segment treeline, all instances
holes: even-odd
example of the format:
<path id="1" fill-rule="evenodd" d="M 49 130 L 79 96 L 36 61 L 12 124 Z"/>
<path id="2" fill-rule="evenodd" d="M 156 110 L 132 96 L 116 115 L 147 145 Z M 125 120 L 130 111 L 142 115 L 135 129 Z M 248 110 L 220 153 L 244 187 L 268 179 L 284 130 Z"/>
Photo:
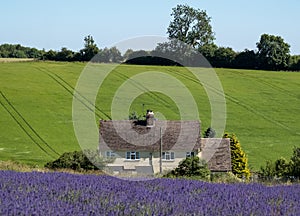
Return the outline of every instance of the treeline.
<path id="1" fill-rule="evenodd" d="M 126 62 L 134 64 L 159 65 L 173 65 L 196 66 L 202 66 L 206 67 L 210 65 L 215 68 L 226 68 L 249 69 L 276 70 L 295 71 L 300 71 L 300 55 L 290 55 L 289 46 L 280 36 L 278 36 L 263 34 L 259 42 L 257 42 L 257 50 L 250 50 L 246 49 L 241 52 L 237 52 L 229 47 L 219 47 L 213 43 L 203 45 L 198 48 L 194 48 L 175 39 L 163 43 L 159 43 L 154 50 L 148 52 L 143 50 L 126 53 L 129 57 Z M 204 61 L 203 58 L 204 57 L 208 62 Z M 145 56 L 143 57 L 137 57 L 139 56 Z"/>
<path id="2" fill-rule="evenodd" d="M 21 46 L 20 44 L 15 45 L 7 44 L 0 45 L 0 58 L 34 58 L 40 60 L 63 61 L 91 61 L 102 63 L 122 63 L 146 65 L 162 65 L 207 66 L 206 62 L 200 61 L 203 55 L 213 67 L 229 68 L 250 69 L 281 70 L 300 71 L 300 55 L 290 55 L 289 50 L 289 46 L 281 37 L 272 35 L 263 34 L 259 42 L 257 42 L 257 50 L 245 50 L 241 52 L 237 52 L 229 47 L 219 47 L 213 43 L 201 46 L 197 49 L 191 47 L 177 40 L 172 40 L 162 43 L 158 43 L 154 50 L 149 51 L 143 50 L 134 51 L 130 48 L 122 55 L 120 51 L 115 47 L 99 49 L 90 35 L 84 38 L 84 47 L 77 52 L 64 47 L 60 51 L 50 50 L 46 51 L 28 47 Z"/>
<path id="3" fill-rule="evenodd" d="M 258 50 L 250 50 L 246 49 L 241 52 L 235 52 L 232 48 L 228 47 L 218 47 L 214 44 L 209 45 L 199 48 L 199 51 L 206 57 L 213 67 L 235 68 L 244 69 L 252 69 L 275 70 L 281 70 L 300 71 L 300 55 L 290 55 L 290 45 L 287 43 L 279 36 L 263 34 L 260 39 L 256 44 Z"/>
<path id="4" fill-rule="evenodd" d="M 9 44 L 4 44 L 0 45 L 0 58 L 33 58 L 39 60 L 62 61 L 90 61 L 95 55 L 94 61 L 107 63 L 112 62 L 120 62 L 124 59 L 120 51 L 115 47 L 109 48 L 99 49 L 95 43 L 93 37 L 90 35 L 84 38 L 84 48 L 77 52 L 64 47 L 59 51 L 51 50 L 47 51 L 43 50 L 39 50 L 35 48 L 25 47 L 19 44 L 15 45 Z"/>
<path id="5" fill-rule="evenodd" d="M 246 49 L 241 52 L 237 52 L 229 47 L 218 47 L 214 42 L 215 36 L 210 23 L 211 19 L 204 10 L 196 9 L 186 5 L 178 5 L 172 9 L 171 21 L 167 30 L 169 41 L 162 43 L 158 43 L 154 50 L 149 51 L 141 50 L 135 51 L 128 49 L 123 56 L 116 47 L 99 49 L 90 35 L 84 38 L 84 48 L 76 52 L 64 47 L 60 51 L 50 50 L 48 51 L 16 45 L 4 44 L 0 46 L 0 57 L 5 58 L 32 58 L 44 60 L 63 61 L 90 61 L 108 63 L 121 63 L 149 65 L 168 65 L 197 66 L 210 67 L 208 66 L 227 68 L 252 69 L 277 70 L 283 70 L 300 71 L 300 55 L 290 55 L 290 45 L 284 41 L 283 37 L 266 34 L 262 34 L 260 39 L 256 44 L 257 50 L 250 50 Z M 208 62 L 202 59 L 204 55 Z"/>
<path id="6" fill-rule="evenodd" d="M 21 46 L 20 44 L 15 45 L 9 44 L 4 44 L 0 45 L 0 58 L 30 58 L 41 59 L 44 53 L 44 51 L 33 48 Z"/>

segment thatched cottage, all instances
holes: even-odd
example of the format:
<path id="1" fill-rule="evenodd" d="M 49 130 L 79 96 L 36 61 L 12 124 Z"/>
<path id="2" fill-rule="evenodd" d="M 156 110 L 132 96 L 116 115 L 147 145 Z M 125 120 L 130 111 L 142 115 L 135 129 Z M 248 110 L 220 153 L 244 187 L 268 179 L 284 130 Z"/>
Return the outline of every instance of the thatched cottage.
<path id="1" fill-rule="evenodd" d="M 218 172 L 223 172 L 231 170 L 230 147 L 230 139 L 208 138 L 201 138 L 200 121 L 183 121 L 171 120 L 163 121 L 155 120 L 153 112 L 148 110 L 146 116 L 146 120 L 142 121 L 138 120 L 122 120 L 118 121 L 112 120 L 100 120 L 100 134 L 99 149 L 102 156 L 115 159 L 110 163 L 106 166 L 113 174 L 132 173 L 153 174 L 173 169 L 178 166 L 179 162 L 187 157 L 198 156 L 206 160 L 211 171 Z"/>

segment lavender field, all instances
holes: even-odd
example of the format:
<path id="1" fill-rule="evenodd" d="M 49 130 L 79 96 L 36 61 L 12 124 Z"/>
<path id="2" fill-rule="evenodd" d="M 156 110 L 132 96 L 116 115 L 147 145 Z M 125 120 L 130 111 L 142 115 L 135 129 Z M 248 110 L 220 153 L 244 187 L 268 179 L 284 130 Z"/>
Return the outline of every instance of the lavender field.
<path id="1" fill-rule="evenodd" d="M 31 172 L 23 173 L 11 171 L 0 171 L 0 215 L 300 215 L 300 185 L 282 186 L 274 186 L 270 187 L 257 184 L 216 184 L 190 180 L 158 179 L 143 181 L 133 181 L 123 180 L 108 176 L 84 175 L 78 175 L 63 173 L 51 173 Z"/>

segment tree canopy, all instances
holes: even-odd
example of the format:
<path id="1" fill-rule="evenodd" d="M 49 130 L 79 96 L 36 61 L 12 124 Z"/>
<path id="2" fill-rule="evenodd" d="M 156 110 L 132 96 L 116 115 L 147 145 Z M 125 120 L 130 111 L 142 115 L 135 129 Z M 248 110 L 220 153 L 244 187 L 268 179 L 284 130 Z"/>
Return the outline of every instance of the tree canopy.
<path id="1" fill-rule="evenodd" d="M 93 37 L 90 35 L 89 35 L 84 38 L 84 47 L 80 52 L 82 56 L 82 60 L 84 61 L 88 61 L 92 59 L 99 51 L 99 49 L 95 43 Z"/>
<path id="2" fill-rule="evenodd" d="M 263 69 L 267 69 L 278 70 L 286 69 L 288 66 L 290 55 L 290 45 L 285 42 L 284 41 L 282 37 L 273 35 L 266 34 L 262 34 L 260 40 L 257 44 L 258 51 L 258 55 L 260 60 L 261 65 L 260 65 Z"/>
<path id="3" fill-rule="evenodd" d="M 173 18 L 171 21 L 167 30 L 170 39 L 177 39 L 197 49 L 202 46 L 213 43 L 214 39 L 215 39 L 214 34 L 212 30 L 212 26 L 210 24 L 211 18 L 207 14 L 205 10 L 195 9 L 187 5 L 178 5 L 172 9 L 171 15 Z"/>

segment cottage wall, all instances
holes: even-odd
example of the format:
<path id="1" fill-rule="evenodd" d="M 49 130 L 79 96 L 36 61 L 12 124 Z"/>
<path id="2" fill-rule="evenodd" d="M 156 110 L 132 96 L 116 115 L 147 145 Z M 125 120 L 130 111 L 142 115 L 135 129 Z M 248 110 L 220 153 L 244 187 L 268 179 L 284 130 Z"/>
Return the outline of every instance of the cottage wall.
<path id="1" fill-rule="evenodd" d="M 119 174 L 123 172 L 138 173 L 146 173 L 151 174 L 160 172 L 160 153 L 158 152 L 139 152 L 140 156 L 140 160 L 127 160 L 126 157 L 126 152 L 124 151 L 117 151 L 119 152 L 114 152 L 115 154 L 115 159 L 111 164 L 110 162 L 107 166 L 109 170 L 107 170 L 111 172 L 114 174 Z M 180 161 L 181 161 L 186 158 L 186 152 L 174 152 L 175 156 L 174 160 L 162 160 L 162 171 L 165 172 L 173 169 L 177 167 Z"/>
<path id="2" fill-rule="evenodd" d="M 186 152 L 174 152 L 175 156 L 174 160 L 163 160 L 162 163 L 162 170 L 163 172 L 171 170 L 177 167 L 180 161 L 181 161 L 186 158 Z M 160 171 L 160 153 L 158 152 L 153 154 L 153 167 L 154 173 L 159 173 Z"/>

